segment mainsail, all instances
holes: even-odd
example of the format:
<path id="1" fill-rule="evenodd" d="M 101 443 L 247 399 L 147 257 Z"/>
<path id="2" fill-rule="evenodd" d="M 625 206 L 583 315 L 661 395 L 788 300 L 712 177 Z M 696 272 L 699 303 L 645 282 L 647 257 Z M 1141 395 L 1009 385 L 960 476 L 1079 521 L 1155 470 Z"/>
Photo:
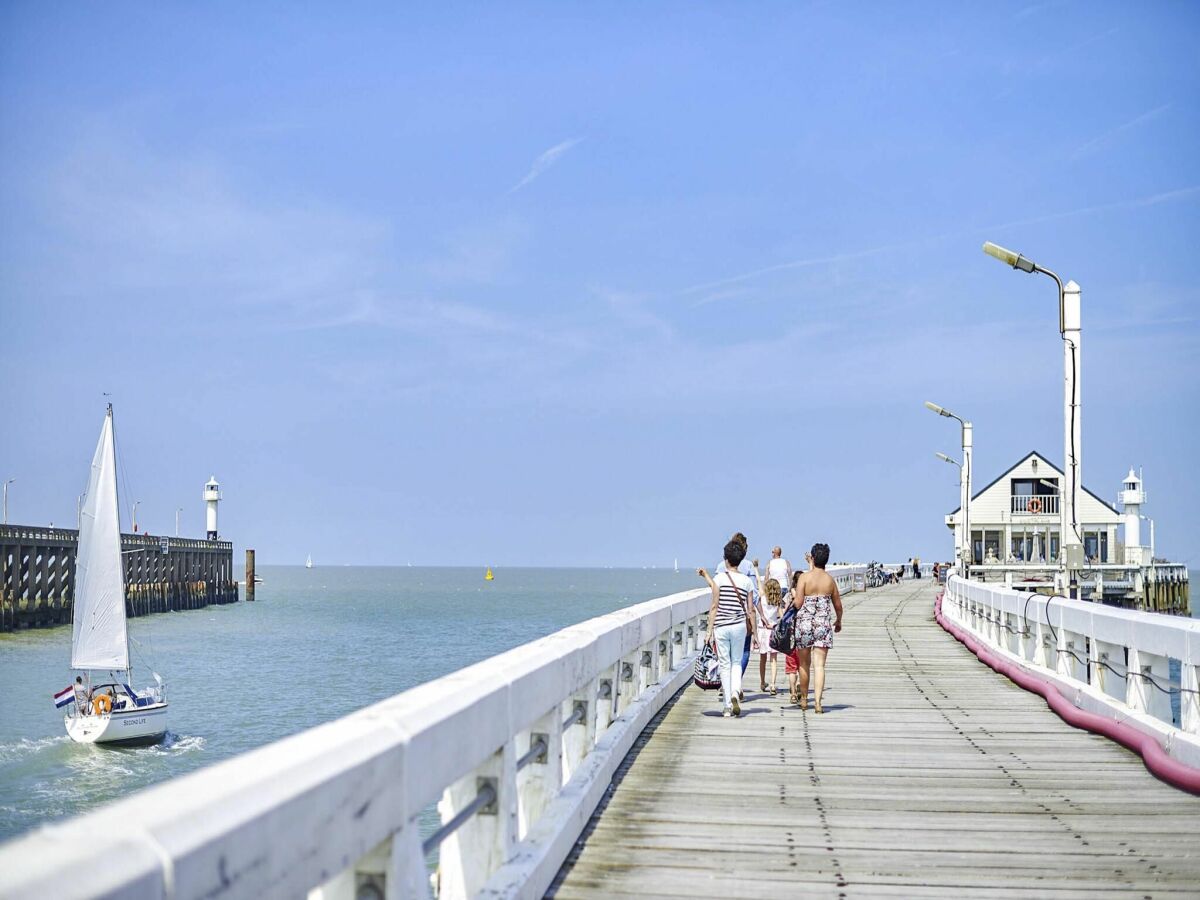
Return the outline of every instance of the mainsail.
<path id="1" fill-rule="evenodd" d="M 109 406 L 92 463 L 86 499 L 81 515 L 74 596 L 72 653 L 71 665 L 73 669 L 128 670 L 129 662 L 121 552 L 112 411 Z"/>

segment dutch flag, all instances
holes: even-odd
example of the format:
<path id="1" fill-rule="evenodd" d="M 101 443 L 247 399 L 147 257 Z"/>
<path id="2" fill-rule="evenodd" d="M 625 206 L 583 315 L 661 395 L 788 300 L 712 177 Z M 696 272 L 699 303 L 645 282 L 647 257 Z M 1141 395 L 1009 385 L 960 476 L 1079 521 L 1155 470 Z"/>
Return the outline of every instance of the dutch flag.
<path id="1" fill-rule="evenodd" d="M 74 690 L 71 685 L 54 695 L 55 708 L 61 708 L 72 702 L 74 698 Z"/>

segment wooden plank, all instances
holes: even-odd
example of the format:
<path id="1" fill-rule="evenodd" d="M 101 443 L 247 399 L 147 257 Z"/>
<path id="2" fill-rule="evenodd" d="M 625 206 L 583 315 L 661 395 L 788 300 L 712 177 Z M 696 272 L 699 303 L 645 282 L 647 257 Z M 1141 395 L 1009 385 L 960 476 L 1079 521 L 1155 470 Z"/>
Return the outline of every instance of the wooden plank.
<path id="1" fill-rule="evenodd" d="M 689 687 L 637 742 L 610 793 L 550 889 L 559 898 L 594 897 L 933 896 L 1195 896 L 1200 882 L 1200 852 L 1195 848 L 1200 800 L 1161 783 L 1148 774 L 1139 758 L 1109 740 L 1070 728 L 1035 697 L 985 667 L 932 621 L 933 586 L 908 583 L 846 598 L 846 626 L 830 654 L 824 716 L 788 705 L 786 691 L 775 697 L 748 690 L 742 719 L 722 719 L 715 696 Z M 753 659 L 745 684 L 757 687 L 757 661 Z"/>

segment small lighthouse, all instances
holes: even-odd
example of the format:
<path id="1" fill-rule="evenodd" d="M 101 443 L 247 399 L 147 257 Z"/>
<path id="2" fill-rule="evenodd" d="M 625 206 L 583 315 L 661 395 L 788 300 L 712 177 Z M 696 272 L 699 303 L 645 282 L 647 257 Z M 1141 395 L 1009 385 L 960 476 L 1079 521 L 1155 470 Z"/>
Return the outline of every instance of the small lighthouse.
<path id="1" fill-rule="evenodd" d="M 204 486 L 203 497 L 206 503 L 207 536 L 208 540 L 218 540 L 218 520 L 217 515 L 218 503 L 221 498 L 219 484 L 213 475 Z"/>
<path id="2" fill-rule="evenodd" d="M 1145 494 L 1142 480 L 1131 468 L 1123 483 L 1120 498 L 1123 508 L 1123 518 L 1125 551 L 1125 565 L 1146 566 L 1150 562 L 1146 546 L 1142 546 L 1140 538 L 1140 509 L 1145 500 Z"/>

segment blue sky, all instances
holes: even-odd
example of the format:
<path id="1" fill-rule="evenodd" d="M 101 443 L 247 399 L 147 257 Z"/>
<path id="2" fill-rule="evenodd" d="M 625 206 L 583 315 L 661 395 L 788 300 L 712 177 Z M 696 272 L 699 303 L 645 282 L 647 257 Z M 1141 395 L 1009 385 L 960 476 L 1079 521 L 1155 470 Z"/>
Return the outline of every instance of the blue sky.
<path id="1" fill-rule="evenodd" d="M 922 409 L 930 398 L 974 420 L 979 485 L 1034 448 L 1061 463 L 1061 354 L 1053 283 L 1009 270 L 979 252 L 986 238 L 1017 250 L 1083 285 L 1083 481 L 1110 499 L 1130 464 L 1143 465 L 1161 553 L 1200 561 L 1196 440 L 1200 437 L 1200 52 L 1200 8 L 1189 4 L 1031 3 L 1002 4 L 434 5 L 424 11 L 387 4 L 5 4 L 0 19 L 0 477 L 11 478 L 10 521 L 71 524 L 101 420 L 105 390 L 114 394 L 129 501 L 139 498 L 141 527 L 169 533 L 182 506 L 185 534 L 203 531 L 202 484 L 214 472 L 223 484 L 222 532 L 266 562 L 524 564 L 656 564 L 712 562 L 730 531 L 745 530 L 756 553 L 828 540 L 837 559 L 950 555 L 943 515 L 957 505 L 956 471 L 933 456 L 957 451 L 957 426 Z"/>

